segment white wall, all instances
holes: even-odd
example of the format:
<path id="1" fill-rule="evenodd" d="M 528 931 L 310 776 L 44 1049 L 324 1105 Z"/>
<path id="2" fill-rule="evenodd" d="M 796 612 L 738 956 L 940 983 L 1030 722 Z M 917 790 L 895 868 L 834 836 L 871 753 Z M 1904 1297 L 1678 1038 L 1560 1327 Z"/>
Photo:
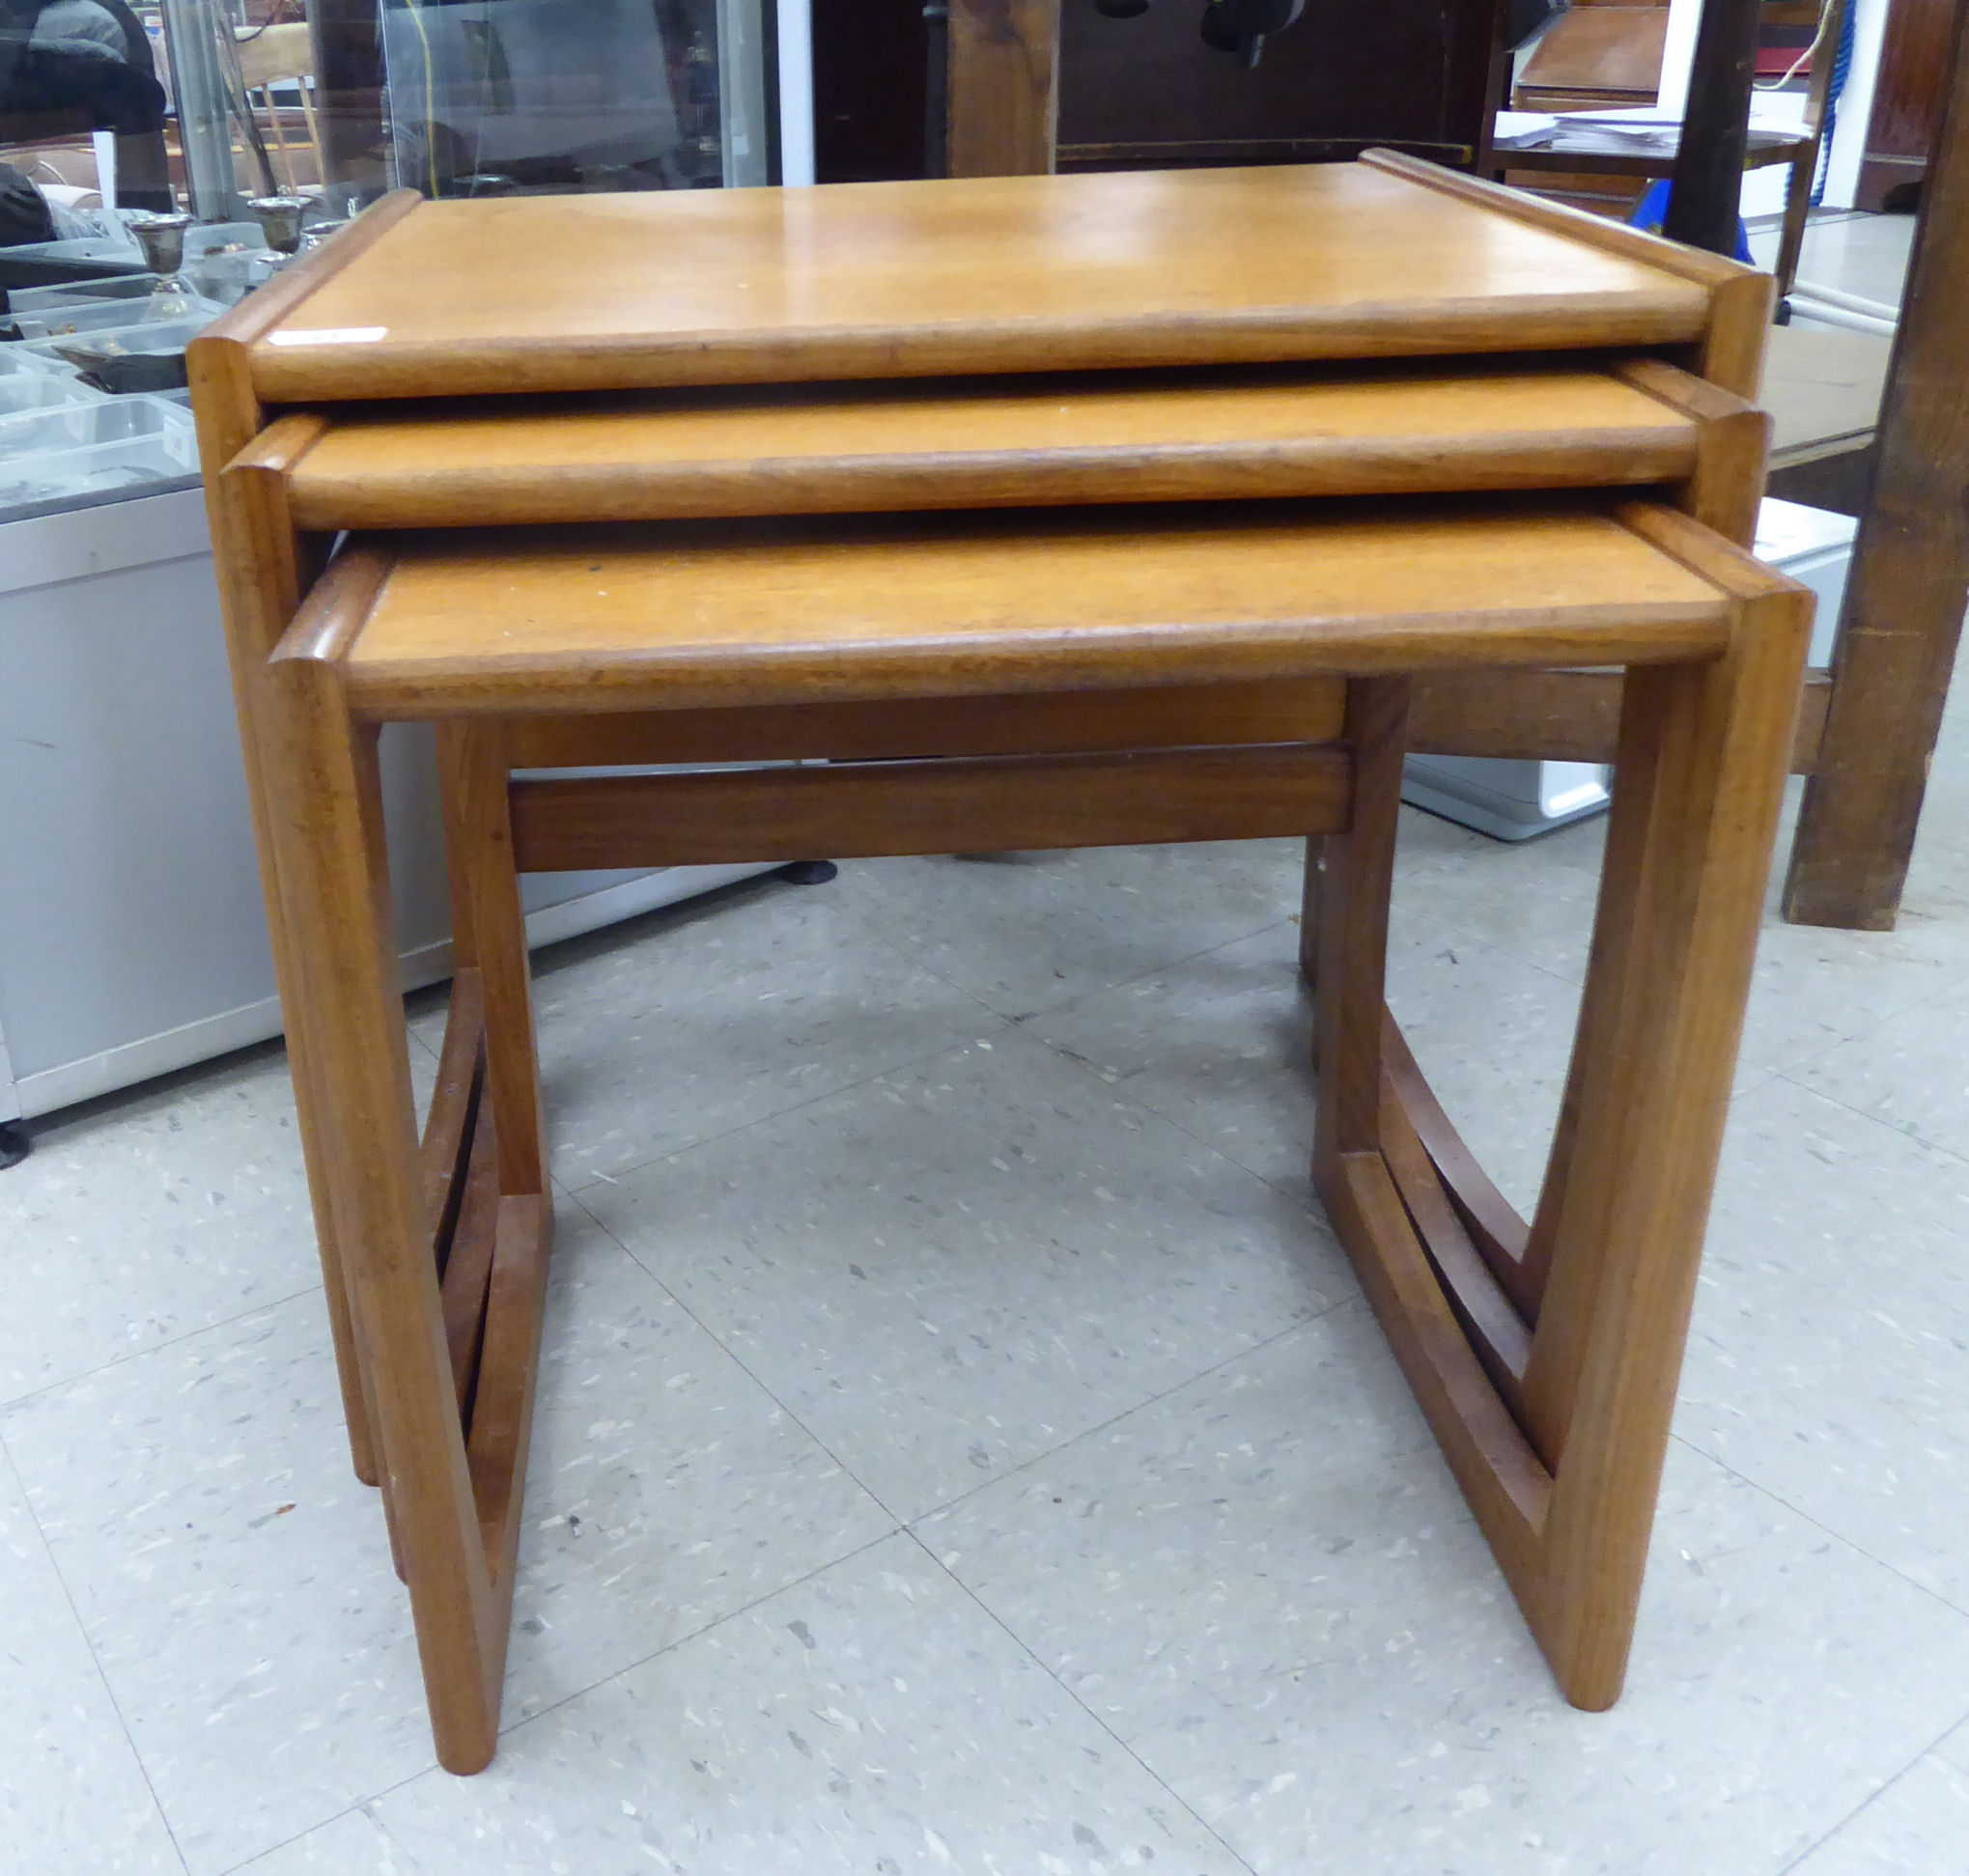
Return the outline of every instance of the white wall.
<path id="1" fill-rule="evenodd" d="M 1840 105 L 1827 176 L 1825 207 L 1853 207 L 1872 104 L 1890 0 L 1856 0 L 1854 55 L 1846 86 Z"/>
<path id="2" fill-rule="evenodd" d="M 1855 54 L 1838 114 L 1824 198 L 1826 208 L 1850 208 L 1853 203 L 1890 0 L 1851 0 L 1855 8 Z M 1672 0 L 1659 99 L 1663 108 L 1678 111 L 1685 106 L 1691 62 L 1703 0 Z M 1786 171 L 1775 169 L 1747 175 L 1743 211 L 1746 218 L 1782 212 Z M 1768 110 L 1778 100 L 1763 100 Z"/>
<path id="3" fill-rule="evenodd" d="M 812 185 L 815 174 L 810 0 L 778 0 L 777 35 L 782 182 L 788 185 Z"/>

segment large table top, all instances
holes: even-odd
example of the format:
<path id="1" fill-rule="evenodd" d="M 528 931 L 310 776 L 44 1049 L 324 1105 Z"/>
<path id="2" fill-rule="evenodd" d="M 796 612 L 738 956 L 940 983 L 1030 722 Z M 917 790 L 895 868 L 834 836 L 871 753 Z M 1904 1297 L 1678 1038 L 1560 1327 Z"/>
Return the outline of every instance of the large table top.
<path id="1" fill-rule="evenodd" d="M 270 403 L 947 374 L 1664 345 L 1695 340 L 1705 330 L 1711 296 L 1702 281 L 1366 163 L 763 189 L 520 198 L 420 204 L 326 277 L 250 345 L 254 387 Z"/>

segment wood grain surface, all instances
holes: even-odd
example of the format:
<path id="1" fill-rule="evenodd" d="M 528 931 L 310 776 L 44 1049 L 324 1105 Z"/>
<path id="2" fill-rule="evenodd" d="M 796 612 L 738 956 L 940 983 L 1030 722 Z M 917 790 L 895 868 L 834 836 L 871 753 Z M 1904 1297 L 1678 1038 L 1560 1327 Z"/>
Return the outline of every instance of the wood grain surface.
<path id="1" fill-rule="evenodd" d="M 675 774 L 515 782 L 512 793 L 516 861 L 525 871 L 715 863 L 813 852 L 841 857 L 1160 843 L 1329 832 L 1346 826 L 1352 792 L 1351 761 L 1337 746 L 1258 745 L 1253 747 L 818 764 Z"/>
<path id="2" fill-rule="evenodd" d="M 1728 634 L 1728 599 L 1714 584 L 1589 503 L 1497 497 L 1440 504 L 1266 504 L 819 521 L 707 522 L 530 534 L 522 546 L 471 531 L 360 539 L 303 605 L 285 648 L 301 657 L 348 643 L 343 669 L 357 709 L 376 715 L 522 709 L 621 710 L 1133 686 L 1457 665 L 1606 663 L 1711 654 Z M 387 561 L 374 602 L 365 595 Z"/>
<path id="3" fill-rule="evenodd" d="M 1058 44 L 1062 0 L 951 0 L 948 10 L 947 174 L 955 178 L 1047 174 L 1054 166 L 1059 90 Z"/>
<path id="4" fill-rule="evenodd" d="M 782 389 L 754 387 L 364 407 L 336 421 L 288 469 L 288 497 L 298 526 L 313 529 L 420 527 L 1038 504 L 1663 484 L 1693 477 L 1702 456 L 1700 418 L 1645 382 L 1591 370 L 1352 365 L 1182 373 L 1107 373 Z M 1638 359 L 1628 369 L 1681 378 L 1671 367 Z"/>
<path id="5" fill-rule="evenodd" d="M 1709 324 L 1709 286 L 1650 247 L 1615 252 L 1611 238 L 1524 218 L 1384 167 L 1364 163 L 854 184 L 808 190 L 689 191 L 439 202 L 420 206 L 321 285 L 251 349 L 255 389 L 268 402 L 904 376 L 1669 344 L 1699 340 Z"/>

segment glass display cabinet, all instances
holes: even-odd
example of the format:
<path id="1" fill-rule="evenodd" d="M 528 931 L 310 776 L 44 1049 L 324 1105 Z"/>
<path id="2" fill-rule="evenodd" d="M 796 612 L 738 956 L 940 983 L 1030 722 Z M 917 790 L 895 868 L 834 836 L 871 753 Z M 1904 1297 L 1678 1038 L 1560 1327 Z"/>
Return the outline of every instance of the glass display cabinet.
<path id="1" fill-rule="evenodd" d="M 188 338 L 358 208 L 400 182 L 438 196 L 703 187 L 780 181 L 780 111 L 798 127 L 806 109 L 804 0 L 0 0 L 0 1166 L 9 1159 L 4 1126 L 276 1033 L 279 1027 L 183 368 Z M 400 738 L 389 758 L 392 832 L 409 856 L 398 891 L 407 981 L 446 975 L 449 938 L 430 750 Z M 537 938 L 570 935 L 760 869 L 551 877 L 528 882 Z"/>
<path id="2" fill-rule="evenodd" d="M 185 449 L 183 348 L 189 335 L 383 189 L 405 184 L 435 196 L 735 186 L 779 181 L 776 12 L 772 0 L 171 0 L 133 10 L 121 0 L 0 0 L 0 519 L 183 480 L 194 466 Z"/>

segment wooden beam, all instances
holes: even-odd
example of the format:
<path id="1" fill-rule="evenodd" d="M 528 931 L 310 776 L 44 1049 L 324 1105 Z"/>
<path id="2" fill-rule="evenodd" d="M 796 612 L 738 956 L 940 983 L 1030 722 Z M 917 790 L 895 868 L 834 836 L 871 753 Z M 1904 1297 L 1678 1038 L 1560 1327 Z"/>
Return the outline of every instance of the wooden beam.
<path id="1" fill-rule="evenodd" d="M 1861 520 L 1832 666 L 1833 696 L 1817 764 L 1804 798 L 1786 885 L 1785 910 L 1795 923 L 1890 931 L 1898 914 L 1969 591 L 1969 322 L 1963 318 L 1960 287 L 1969 267 L 1969 5 L 1957 9 L 1943 119 L 1924 194 L 1902 318 L 1889 367 L 1871 495 Z"/>
<path id="2" fill-rule="evenodd" d="M 1761 7 L 1760 0 L 1705 0 L 1697 39 L 1664 236 L 1730 257 L 1735 254 Z"/>
<path id="3" fill-rule="evenodd" d="M 1052 173 L 1055 161 L 1058 98 L 1059 0 L 948 0 L 947 175 L 962 178 Z"/>
<path id="4" fill-rule="evenodd" d="M 1410 748 L 1420 753 L 1606 763 L 1614 759 L 1621 685 L 1618 672 L 1469 670 L 1418 679 L 1411 716 Z M 1810 774 L 1814 770 L 1833 689 L 1824 672 L 1809 672 L 1802 694 L 1791 772 Z"/>
<path id="5" fill-rule="evenodd" d="M 1127 756 L 1055 756 L 940 760 L 514 783 L 511 793 L 515 860 L 520 872 L 717 862 L 816 854 L 837 856 L 975 852 L 1330 833 L 1347 825 L 1351 793 L 1350 759 L 1339 747 L 1262 747 L 1167 751 Z"/>

